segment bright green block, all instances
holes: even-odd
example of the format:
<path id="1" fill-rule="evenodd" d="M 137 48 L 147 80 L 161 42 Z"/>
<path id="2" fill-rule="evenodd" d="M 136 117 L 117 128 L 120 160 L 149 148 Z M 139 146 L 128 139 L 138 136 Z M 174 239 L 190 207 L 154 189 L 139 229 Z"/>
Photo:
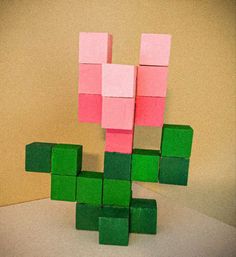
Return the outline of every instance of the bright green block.
<path id="1" fill-rule="evenodd" d="M 57 144 L 52 150 L 52 172 L 53 174 L 64 175 L 75 176 L 81 171 L 82 161 L 82 145 Z"/>
<path id="2" fill-rule="evenodd" d="M 183 185 L 187 185 L 188 180 L 189 160 L 189 159 L 184 158 L 166 157 L 162 157 L 160 163 L 160 169 L 159 182 L 162 183 L 166 184 Z"/>
<path id="3" fill-rule="evenodd" d="M 176 125 L 164 124 L 162 130 L 161 151 L 161 155 L 167 157 L 183 157 L 188 158 L 191 156 L 191 152 L 193 135 L 193 130 L 190 126 L 184 125 Z"/>
<path id="4" fill-rule="evenodd" d="M 77 202 L 84 203 L 101 205 L 102 201 L 102 190 L 103 178 L 103 174 L 104 173 L 83 171 L 84 172 L 81 172 L 77 178 Z"/>
<path id="5" fill-rule="evenodd" d="M 102 210 L 102 214 L 99 218 L 99 244 L 114 245 L 126 246 L 128 245 L 129 237 L 129 209 L 127 208 L 121 208 L 112 206 L 105 206 Z"/>
<path id="6" fill-rule="evenodd" d="M 131 200 L 130 213 L 130 232 L 133 233 L 154 234 L 156 234 L 157 228 L 157 207 L 156 200 L 146 199 L 142 199 L 134 198 Z"/>
<path id="7" fill-rule="evenodd" d="M 104 179 L 103 196 L 103 204 L 106 205 L 110 205 L 123 206 L 125 207 L 129 206 L 131 197 L 131 183 L 130 181 L 122 180 Z"/>
<path id="8" fill-rule="evenodd" d="M 154 182 L 158 182 L 159 163 L 160 161 L 160 151 L 156 150 L 135 149 L 133 150 L 132 159 L 132 165 L 131 180 L 134 181 Z"/>
<path id="9" fill-rule="evenodd" d="M 77 178 L 73 176 L 69 176 L 55 175 L 52 174 L 51 177 L 51 199 L 53 200 L 72 201 L 76 201 L 76 186 Z"/>

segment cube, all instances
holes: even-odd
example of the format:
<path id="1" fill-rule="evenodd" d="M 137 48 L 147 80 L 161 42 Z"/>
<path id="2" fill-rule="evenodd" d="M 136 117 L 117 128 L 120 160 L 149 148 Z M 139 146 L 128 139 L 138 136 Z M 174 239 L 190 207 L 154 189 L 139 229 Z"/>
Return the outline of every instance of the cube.
<path id="1" fill-rule="evenodd" d="M 47 172 L 47 173 L 51 172 L 51 163 L 52 147 L 56 144 L 50 143 L 38 142 L 34 142 L 27 145 L 26 144 L 25 151 L 25 170 L 27 171 L 40 172 Z"/>
<path id="2" fill-rule="evenodd" d="M 134 131 L 132 130 L 121 130 L 111 129 L 107 129 L 106 131 L 105 150 L 107 152 L 118 152 L 122 153 L 131 154 L 132 152 L 133 145 L 133 141 Z"/>
<path id="3" fill-rule="evenodd" d="M 157 230 L 157 205 L 156 200 L 148 199 L 142 199 L 134 198 L 131 200 L 130 213 L 130 232 L 133 233 L 152 234 L 156 234 Z"/>
<path id="4" fill-rule="evenodd" d="M 77 178 L 77 202 L 82 203 L 92 204 L 101 205 L 102 203 L 102 193 L 103 177 L 103 173 L 95 172 L 82 171 Z"/>
<path id="5" fill-rule="evenodd" d="M 102 109 L 102 99 L 101 95 L 91 94 L 79 94 L 78 105 L 78 118 L 79 122 L 94 123 L 100 124 L 101 123 Z"/>
<path id="6" fill-rule="evenodd" d="M 51 177 L 51 200 L 71 201 L 76 201 L 76 178 L 75 176 L 71 176 L 55 175 L 52 174 Z"/>
<path id="7" fill-rule="evenodd" d="M 148 66 L 140 66 L 138 67 L 137 80 L 137 96 L 144 96 L 161 97 L 165 97 L 166 95 L 167 87 L 168 67 Z"/>
<path id="8" fill-rule="evenodd" d="M 130 203 L 131 193 L 131 182 L 126 180 L 120 180 L 108 179 L 104 179 L 103 196 L 103 204 L 106 205 L 113 205 L 125 207 L 128 207 Z"/>
<path id="9" fill-rule="evenodd" d="M 131 180 L 133 181 L 154 182 L 158 182 L 159 167 L 160 159 L 160 151 L 156 150 L 139 149 L 135 149 L 133 150 L 132 159 L 132 165 Z"/>
<path id="10" fill-rule="evenodd" d="M 189 159 L 184 158 L 168 157 L 162 157 L 160 163 L 160 165 L 159 182 L 165 184 L 170 184 L 186 186 L 188 182 L 189 163 Z"/>
<path id="11" fill-rule="evenodd" d="M 135 125 L 142 126 L 148 126 L 161 127 L 163 126 L 164 118 L 165 102 L 165 98 L 161 97 L 148 97 L 138 96 L 136 99 L 135 120 Z"/>
<path id="12" fill-rule="evenodd" d="M 191 154 L 193 135 L 193 130 L 190 126 L 186 125 L 182 125 L 164 124 L 162 131 L 161 150 L 161 151 L 162 156 L 177 157 L 181 157 L 188 158 L 192 155 Z"/>
<path id="13" fill-rule="evenodd" d="M 52 150 L 52 173 L 55 174 L 62 175 L 75 176 L 81 171 L 82 161 L 82 145 L 62 144 L 57 144 L 59 145 L 54 146 Z"/>
<path id="14" fill-rule="evenodd" d="M 99 217 L 100 217 L 102 213 L 102 209 L 100 205 L 96 205 L 86 204 L 76 203 L 76 229 L 81 230 L 87 230 L 94 231 L 98 231 L 99 225 Z"/>
<path id="15" fill-rule="evenodd" d="M 123 208 L 107 206 L 104 206 L 103 211 L 102 209 L 102 214 L 99 218 L 99 244 L 112 245 L 128 246 L 129 236 L 129 209 L 127 208 Z"/>
<path id="16" fill-rule="evenodd" d="M 100 64 L 80 64 L 79 67 L 79 93 L 82 94 L 100 94 L 101 96 L 102 78 L 102 65 Z"/>
<path id="17" fill-rule="evenodd" d="M 141 44 L 140 55 L 139 64 L 142 65 L 165 66 L 168 66 L 169 64 L 170 51 L 171 43 L 171 35 L 165 34 L 142 34 L 141 37 Z"/>
<path id="18" fill-rule="evenodd" d="M 130 180 L 131 174 L 131 161 L 132 155 L 130 154 L 125 154 L 113 152 L 105 152 L 104 165 L 104 178 L 109 179 Z"/>
<path id="19" fill-rule="evenodd" d="M 111 63 L 112 59 L 112 37 L 110 34 L 106 33 L 81 32 L 79 38 L 79 63 L 94 64 Z"/>
<path id="20" fill-rule="evenodd" d="M 136 87 L 136 67 L 132 65 L 109 64 L 108 64 L 103 64 L 102 67 L 102 96 L 113 97 L 135 97 Z"/>
<path id="21" fill-rule="evenodd" d="M 102 128 L 111 129 L 133 130 L 134 123 L 134 119 L 135 99 L 133 98 L 127 98 L 103 97 L 102 102 Z"/>

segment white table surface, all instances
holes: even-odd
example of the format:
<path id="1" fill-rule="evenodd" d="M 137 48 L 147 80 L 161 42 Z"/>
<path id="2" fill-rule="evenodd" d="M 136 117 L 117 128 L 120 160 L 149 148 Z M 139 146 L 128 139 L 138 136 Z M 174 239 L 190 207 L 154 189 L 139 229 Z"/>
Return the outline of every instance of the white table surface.
<path id="1" fill-rule="evenodd" d="M 11 257 L 15 256 L 24 257 L 67 257 L 74 256 L 85 257 L 89 256 L 93 257 L 97 256 L 108 257 L 122 256 L 149 257 L 227 257 L 236 257 L 236 228 L 233 227 L 190 209 L 180 206 L 176 203 L 170 201 L 166 198 L 137 185 L 133 185 L 133 191 L 134 197 L 151 198 L 157 199 L 158 203 L 158 235 L 150 235 L 130 234 L 129 247 L 98 245 L 98 232 L 75 230 L 75 203 L 52 201 L 48 199 L 29 202 L 0 208 L 0 257 Z"/>

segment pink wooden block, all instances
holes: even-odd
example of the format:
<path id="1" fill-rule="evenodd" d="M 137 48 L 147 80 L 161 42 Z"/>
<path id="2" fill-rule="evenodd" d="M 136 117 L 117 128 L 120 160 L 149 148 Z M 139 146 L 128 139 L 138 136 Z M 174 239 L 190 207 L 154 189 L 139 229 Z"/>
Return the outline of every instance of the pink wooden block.
<path id="1" fill-rule="evenodd" d="M 134 131 L 128 130 L 121 130 L 107 129 L 106 132 L 106 136 L 105 151 L 108 152 L 116 152 L 130 154 L 132 153 L 133 143 L 133 139 Z"/>
<path id="2" fill-rule="evenodd" d="M 136 99 L 135 121 L 135 125 L 144 126 L 151 126 L 162 127 L 163 125 L 164 119 L 165 99 L 166 98 L 160 97 L 148 97 L 138 96 Z"/>
<path id="3" fill-rule="evenodd" d="M 141 39 L 140 59 L 139 62 L 140 65 L 149 65 L 164 66 L 168 66 L 169 64 L 170 49 L 171 43 L 171 35 L 165 34 L 142 34 Z"/>
<path id="4" fill-rule="evenodd" d="M 79 63 L 95 64 L 110 63 L 111 63 L 112 59 L 112 37 L 109 33 L 105 33 L 80 32 L 79 43 Z"/>
<path id="5" fill-rule="evenodd" d="M 100 64 L 79 64 L 79 93 L 88 94 L 101 94 L 102 74 L 102 65 Z"/>
<path id="6" fill-rule="evenodd" d="M 102 67 L 102 96 L 113 97 L 135 97 L 136 87 L 136 72 L 137 68 L 135 66 L 131 65 L 109 64 L 103 64 Z"/>
<path id="7" fill-rule="evenodd" d="M 139 66 L 138 68 L 137 83 L 137 96 L 150 96 L 165 97 L 166 95 L 167 85 L 168 67 L 147 66 Z"/>
<path id="8" fill-rule="evenodd" d="M 79 94 L 78 105 L 78 116 L 79 122 L 97 123 L 101 123 L 102 102 L 102 98 L 101 95 L 89 94 Z"/>
<path id="9" fill-rule="evenodd" d="M 134 120 L 134 115 L 135 99 L 133 98 L 126 98 L 106 97 L 101 97 L 103 98 L 102 103 L 102 128 L 113 129 L 133 130 Z"/>

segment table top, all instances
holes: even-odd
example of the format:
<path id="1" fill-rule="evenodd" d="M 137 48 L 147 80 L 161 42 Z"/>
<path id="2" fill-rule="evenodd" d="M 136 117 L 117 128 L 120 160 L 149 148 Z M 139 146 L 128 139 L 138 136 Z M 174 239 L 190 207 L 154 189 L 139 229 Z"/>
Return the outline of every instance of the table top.
<path id="1" fill-rule="evenodd" d="M 157 200 L 158 204 L 158 231 L 157 235 L 152 235 L 130 234 L 129 246 L 115 246 L 99 245 L 98 240 L 98 232 L 75 230 L 75 203 L 52 201 L 48 199 L 34 201 L 0 208 L 0 256 L 9 257 L 17 256 L 24 257 L 28 256 L 37 257 L 67 257 L 74 256 L 85 257 L 89 256 L 93 257 L 98 256 L 107 257 L 126 256 L 133 257 L 206 257 L 210 256 L 215 257 L 236 257 L 236 228 L 223 223 L 200 213 L 194 210 L 181 206 L 165 197 L 155 193 L 138 185 L 133 184 L 133 196 L 143 198 L 152 198 Z"/>

